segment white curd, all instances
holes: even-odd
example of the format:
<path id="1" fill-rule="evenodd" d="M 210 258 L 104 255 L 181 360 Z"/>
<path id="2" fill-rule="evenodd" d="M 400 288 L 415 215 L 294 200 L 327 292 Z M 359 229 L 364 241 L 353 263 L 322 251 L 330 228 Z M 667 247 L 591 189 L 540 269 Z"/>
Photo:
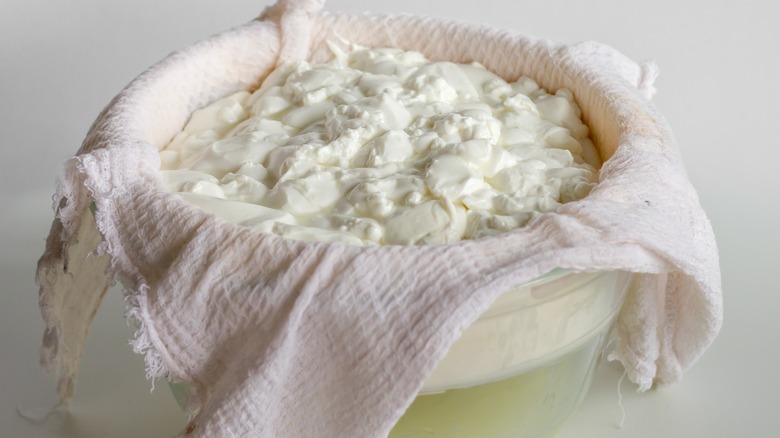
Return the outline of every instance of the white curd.
<path id="1" fill-rule="evenodd" d="M 163 177 L 168 187 L 189 201 L 228 220 L 290 238 L 364 244 L 438 244 L 493 235 L 525 225 L 533 215 L 557 209 L 559 204 L 584 198 L 596 181 L 599 160 L 571 92 L 562 89 L 551 95 L 526 76 L 509 83 L 475 63 L 430 62 L 417 52 L 357 47 L 346 53 L 334 48 L 334 60 L 321 66 L 298 60 L 277 68 L 255 92 L 237 92 L 196 111 L 183 129 L 161 153 Z"/>

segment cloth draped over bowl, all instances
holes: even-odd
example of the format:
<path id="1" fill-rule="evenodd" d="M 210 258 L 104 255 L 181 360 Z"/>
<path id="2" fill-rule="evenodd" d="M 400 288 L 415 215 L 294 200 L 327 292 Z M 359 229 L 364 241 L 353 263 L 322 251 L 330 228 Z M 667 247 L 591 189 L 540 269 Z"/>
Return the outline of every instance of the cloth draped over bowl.
<path id="1" fill-rule="evenodd" d="M 197 413 L 182 434 L 187 436 L 344 437 L 378 437 L 386 435 L 458 335 L 484 311 L 501 292 L 557 268 L 586 271 L 622 269 L 639 273 L 618 319 L 611 359 L 620 361 L 640 390 L 676 381 L 703 353 L 721 327 L 722 307 L 718 256 L 713 233 L 685 172 L 669 126 L 650 101 L 656 70 L 652 64 L 639 65 L 608 46 L 592 42 L 564 45 L 479 25 L 412 16 L 319 12 L 325 1 L 278 1 L 258 19 L 175 52 L 137 77 L 101 112 L 76 156 L 68 161 L 54 198 L 56 217 L 38 268 L 42 313 L 47 324 L 41 361 L 60 377 L 59 393 L 64 402 L 72 395 L 82 349 L 92 318 L 110 282 L 119 279 L 126 289 L 130 317 L 138 327 L 132 347 L 145 356 L 148 377 L 185 381 L 194 387 Z M 495 237 L 446 245 L 365 247 L 291 240 L 228 223 L 186 202 L 162 186 L 158 151 L 179 131 L 193 110 L 238 89 L 254 89 L 278 63 L 291 59 L 327 60 L 327 42 L 342 38 L 364 46 L 418 50 L 431 60 L 477 61 L 508 81 L 527 74 L 548 90 L 572 89 L 604 161 L 598 184 L 587 198 L 534 218 L 527 226 Z"/>

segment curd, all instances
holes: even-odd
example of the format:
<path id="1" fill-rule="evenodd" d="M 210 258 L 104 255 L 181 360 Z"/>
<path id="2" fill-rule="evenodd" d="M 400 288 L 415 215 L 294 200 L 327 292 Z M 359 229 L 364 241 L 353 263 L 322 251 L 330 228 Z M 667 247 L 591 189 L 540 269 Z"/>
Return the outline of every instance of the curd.
<path id="1" fill-rule="evenodd" d="M 571 93 L 562 89 L 551 95 L 526 76 L 510 84 L 476 63 L 429 62 L 420 53 L 357 47 L 346 53 L 334 47 L 334 61 L 320 66 L 297 60 L 278 67 L 254 93 L 242 91 L 218 100 L 197 111 L 179 134 L 161 152 L 163 177 L 168 187 L 189 201 L 225 219 L 290 238 L 343 242 L 353 244 L 437 244 L 492 235 L 523 226 L 533 215 L 554 210 L 559 204 L 583 198 L 596 182 L 599 159 Z"/>

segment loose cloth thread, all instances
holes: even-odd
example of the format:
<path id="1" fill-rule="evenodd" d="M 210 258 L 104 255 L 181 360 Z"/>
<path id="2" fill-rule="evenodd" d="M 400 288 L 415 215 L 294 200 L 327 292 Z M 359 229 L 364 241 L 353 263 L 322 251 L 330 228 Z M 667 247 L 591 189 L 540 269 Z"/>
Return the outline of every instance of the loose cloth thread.
<path id="1" fill-rule="evenodd" d="M 566 46 L 488 27 L 422 17 L 319 12 L 324 0 L 279 1 L 257 20 L 174 53 L 139 76 L 120 93 L 98 117 L 77 155 L 69 161 L 54 198 L 56 215 L 38 270 L 42 312 L 47 324 L 41 361 L 60 376 L 59 396 L 65 401 L 73 394 L 82 346 L 92 319 L 110 280 L 120 279 L 128 291 L 129 317 L 139 325 L 133 348 L 145 355 L 148 376 L 186 381 L 196 388 L 197 414 L 182 434 L 188 436 L 235 436 L 296 437 L 325 436 L 378 437 L 386 435 L 451 344 L 501 292 L 557 268 L 588 271 L 622 269 L 640 273 L 619 316 L 611 359 L 620 361 L 640 390 L 675 381 L 699 358 L 721 328 L 722 310 L 718 255 L 712 230 L 680 163 L 677 148 L 668 125 L 649 100 L 656 67 L 637 64 L 607 46 L 590 42 Z M 392 46 L 421 52 L 431 60 L 478 61 L 507 80 L 526 74 L 551 91 L 564 86 L 574 92 L 605 163 L 598 184 L 587 198 L 534 218 L 526 227 L 492 238 L 447 245 L 366 247 L 286 240 L 223 221 L 169 193 L 160 182 L 158 150 L 181 128 L 193 110 L 229 92 L 256 87 L 278 62 L 305 56 L 315 62 L 327 59 L 326 41 L 340 37 L 368 47 Z"/>

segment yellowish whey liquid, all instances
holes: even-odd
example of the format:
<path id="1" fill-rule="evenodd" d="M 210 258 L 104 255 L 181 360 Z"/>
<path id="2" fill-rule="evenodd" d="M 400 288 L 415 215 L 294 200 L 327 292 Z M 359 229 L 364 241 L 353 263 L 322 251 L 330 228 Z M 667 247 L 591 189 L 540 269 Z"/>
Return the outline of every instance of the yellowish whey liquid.
<path id="1" fill-rule="evenodd" d="M 393 429 L 388 438 L 428 438 L 432 437 L 465 438 L 519 438 L 534 438 L 551 437 L 581 402 L 590 384 L 607 332 L 602 329 L 583 345 L 543 364 L 537 368 L 514 377 L 494 382 L 461 389 L 454 389 L 439 393 L 418 396 Z"/>

